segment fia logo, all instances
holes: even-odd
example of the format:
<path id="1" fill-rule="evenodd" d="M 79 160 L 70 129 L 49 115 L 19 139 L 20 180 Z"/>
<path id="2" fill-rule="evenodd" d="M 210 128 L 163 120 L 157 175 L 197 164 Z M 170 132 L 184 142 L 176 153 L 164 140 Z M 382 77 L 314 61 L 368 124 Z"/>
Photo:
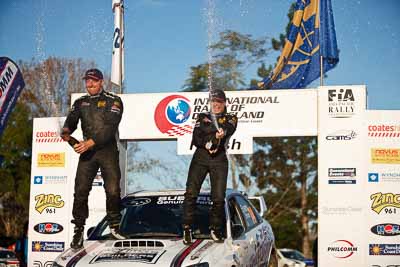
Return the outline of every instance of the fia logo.
<path id="1" fill-rule="evenodd" d="M 336 101 L 340 102 L 355 101 L 355 99 L 353 93 L 351 89 L 340 89 L 339 92 L 335 89 L 331 90 L 328 90 L 328 100 L 329 102 Z"/>

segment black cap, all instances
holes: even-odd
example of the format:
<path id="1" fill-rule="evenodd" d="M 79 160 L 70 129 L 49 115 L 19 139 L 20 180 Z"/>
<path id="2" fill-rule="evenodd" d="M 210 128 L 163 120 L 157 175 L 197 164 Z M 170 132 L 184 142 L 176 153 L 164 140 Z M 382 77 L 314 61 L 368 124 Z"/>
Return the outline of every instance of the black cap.
<path id="1" fill-rule="evenodd" d="M 219 89 L 215 89 L 210 92 L 210 100 L 213 101 L 225 102 L 226 101 L 226 97 L 224 91 Z"/>
<path id="2" fill-rule="evenodd" d="M 82 78 L 86 80 L 87 79 L 103 80 L 103 75 L 101 71 L 97 69 L 91 69 L 87 70 L 84 77 Z"/>

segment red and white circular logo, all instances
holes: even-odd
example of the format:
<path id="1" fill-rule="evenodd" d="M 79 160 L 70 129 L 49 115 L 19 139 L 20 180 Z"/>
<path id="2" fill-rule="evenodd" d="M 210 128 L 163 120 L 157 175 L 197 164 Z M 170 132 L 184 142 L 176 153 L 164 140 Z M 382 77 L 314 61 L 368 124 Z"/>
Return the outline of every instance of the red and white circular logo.
<path id="1" fill-rule="evenodd" d="M 185 97 L 180 95 L 170 95 L 161 100 L 155 109 L 154 118 L 157 127 L 161 132 L 166 134 L 170 136 L 181 136 L 187 134 L 191 134 L 193 127 L 187 122 L 190 118 L 191 112 L 190 100 Z"/>

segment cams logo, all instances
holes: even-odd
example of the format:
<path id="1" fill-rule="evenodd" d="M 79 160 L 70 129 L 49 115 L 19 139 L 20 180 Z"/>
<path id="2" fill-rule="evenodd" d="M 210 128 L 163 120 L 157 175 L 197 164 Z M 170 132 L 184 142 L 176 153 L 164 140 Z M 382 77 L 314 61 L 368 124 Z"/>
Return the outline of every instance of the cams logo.
<path id="1" fill-rule="evenodd" d="M 330 117 L 335 118 L 347 118 L 352 117 L 355 113 L 355 104 L 354 106 L 355 98 L 352 89 L 332 89 L 328 91 L 328 112 Z"/>
<path id="2" fill-rule="evenodd" d="M 155 122 L 157 127 L 161 132 L 170 136 L 181 136 L 187 134 L 191 134 L 193 129 L 191 125 L 187 123 L 191 113 L 190 101 L 186 97 L 178 95 L 170 95 L 160 101 L 155 110 L 154 117 Z"/>
<path id="3" fill-rule="evenodd" d="M 371 162 L 374 164 L 400 164 L 400 149 L 394 148 L 372 148 L 371 151 Z"/>
<path id="4" fill-rule="evenodd" d="M 52 131 L 48 130 L 49 131 L 42 131 L 36 132 L 35 137 L 35 142 L 40 143 L 54 143 L 63 142 L 62 138 L 59 135 L 56 131 Z"/>
<path id="5" fill-rule="evenodd" d="M 45 223 L 40 223 L 35 225 L 34 228 L 35 231 L 41 234 L 55 234 L 59 233 L 63 231 L 63 226 L 57 223 L 47 222 L 43 222 Z"/>
<path id="6" fill-rule="evenodd" d="M 370 198 L 372 201 L 371 209 L 377 213 L 378 214 L 380 214 L 383 209 L 385 209 L 385 214 L 396 214 L 398 209 L 400 208 L 400 194 L 387 193 L 383 193 L 379 192 L 371 195 Z"/>
<path id="7" fill-rule="evenodd" d="M 64 167 L 65 165 L 65 154 L 64 152 L 60 153 L 38 153 L 37 162 L 37 166 L 40 167 Z"/>
<path id="8" fill-rule="evenodd" d="M 400 226 L 399 224 L 385 223 L 383 224 L 373 225 L 375 226 L 371 227 L 371 232 L 377 235 L 382 236 L 395 236 L 400 235 Z"/>
<path id="9" fill-rule="evenodd" d="M 386 124 L 383 124 L 379 125 L 368 125 L 368 135 L 369 137 L 380 138 L 396 138 L 400 137 L 400 125 L 395 125 L 391 124 L 387 125 Z"/>
<path id="10" fill-rule="evenodd" d="M 396 256 L 400 255 L 400 244 L 369 244 L 369 255 L 374 255 L 372 256 L 379 255 L 387 255 Z"/>
<path id="11" fill-rule="evenodd" d="M 328 177 L 333 177 L 328 179 L 328 183 L 331 184 L 356 184 L 356 179 L 353 178 L 356 176 L 356 168 L 328 168 Z"/>
<path id="12" fill-rule="evenodd" d="M 357 135 L 355 131 L 351 130 L 341 130 L 330 134 L 326 136 L 326 140 L 331 141 L 347 141 L 355 139 Z"/>
<path id="13" fill-rule="evenodd" d="M 332 242 L 330 246 L 328 247 L 327 251 L 336 258 L 340 258 L 345 259 L 343 258 L 348 258 L 358 251 L 358 247 L 354 246 L 354 244 L 347 240 L 337 240 L 333 242 Z"/>
<path id="14" fill-rule="evenodd" d="M 39 194 L 41 195 L 36 195 L 35 198 L 36 203 L 35 208 L 40 214 L 45 210 L 47 211 L 45 212 L 51 214 L 56 212 L 56 208 L 62 208 L 64 205 L 64 201 L 62 200 L 60 195 L 48 194 Z"/>
<path id="15" fill-rule="evenodd" d="M 63 242 L 44 241 L 32 241 L 32 251 L 35 252 L 62 252 L 64 251 L 65 243 Z"/>

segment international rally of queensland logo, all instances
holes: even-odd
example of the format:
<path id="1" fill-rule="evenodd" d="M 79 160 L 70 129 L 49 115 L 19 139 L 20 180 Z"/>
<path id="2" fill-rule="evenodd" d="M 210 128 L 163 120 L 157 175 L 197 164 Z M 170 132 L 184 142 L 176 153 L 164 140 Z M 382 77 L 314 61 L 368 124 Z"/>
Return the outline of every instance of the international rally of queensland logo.
<path id="1" fill-rule="evenodd" d="M 187 134 L 191 134 L 193 129 L 191 123 L 188 123 L 191 113 L 190 101 L 186 97 L 179 95 L 171 95 L 166 97 L 160 101 L 155 110 L 154 119 L 157 127 L 161 132 L 170 136 L 181 136 Z"/>

